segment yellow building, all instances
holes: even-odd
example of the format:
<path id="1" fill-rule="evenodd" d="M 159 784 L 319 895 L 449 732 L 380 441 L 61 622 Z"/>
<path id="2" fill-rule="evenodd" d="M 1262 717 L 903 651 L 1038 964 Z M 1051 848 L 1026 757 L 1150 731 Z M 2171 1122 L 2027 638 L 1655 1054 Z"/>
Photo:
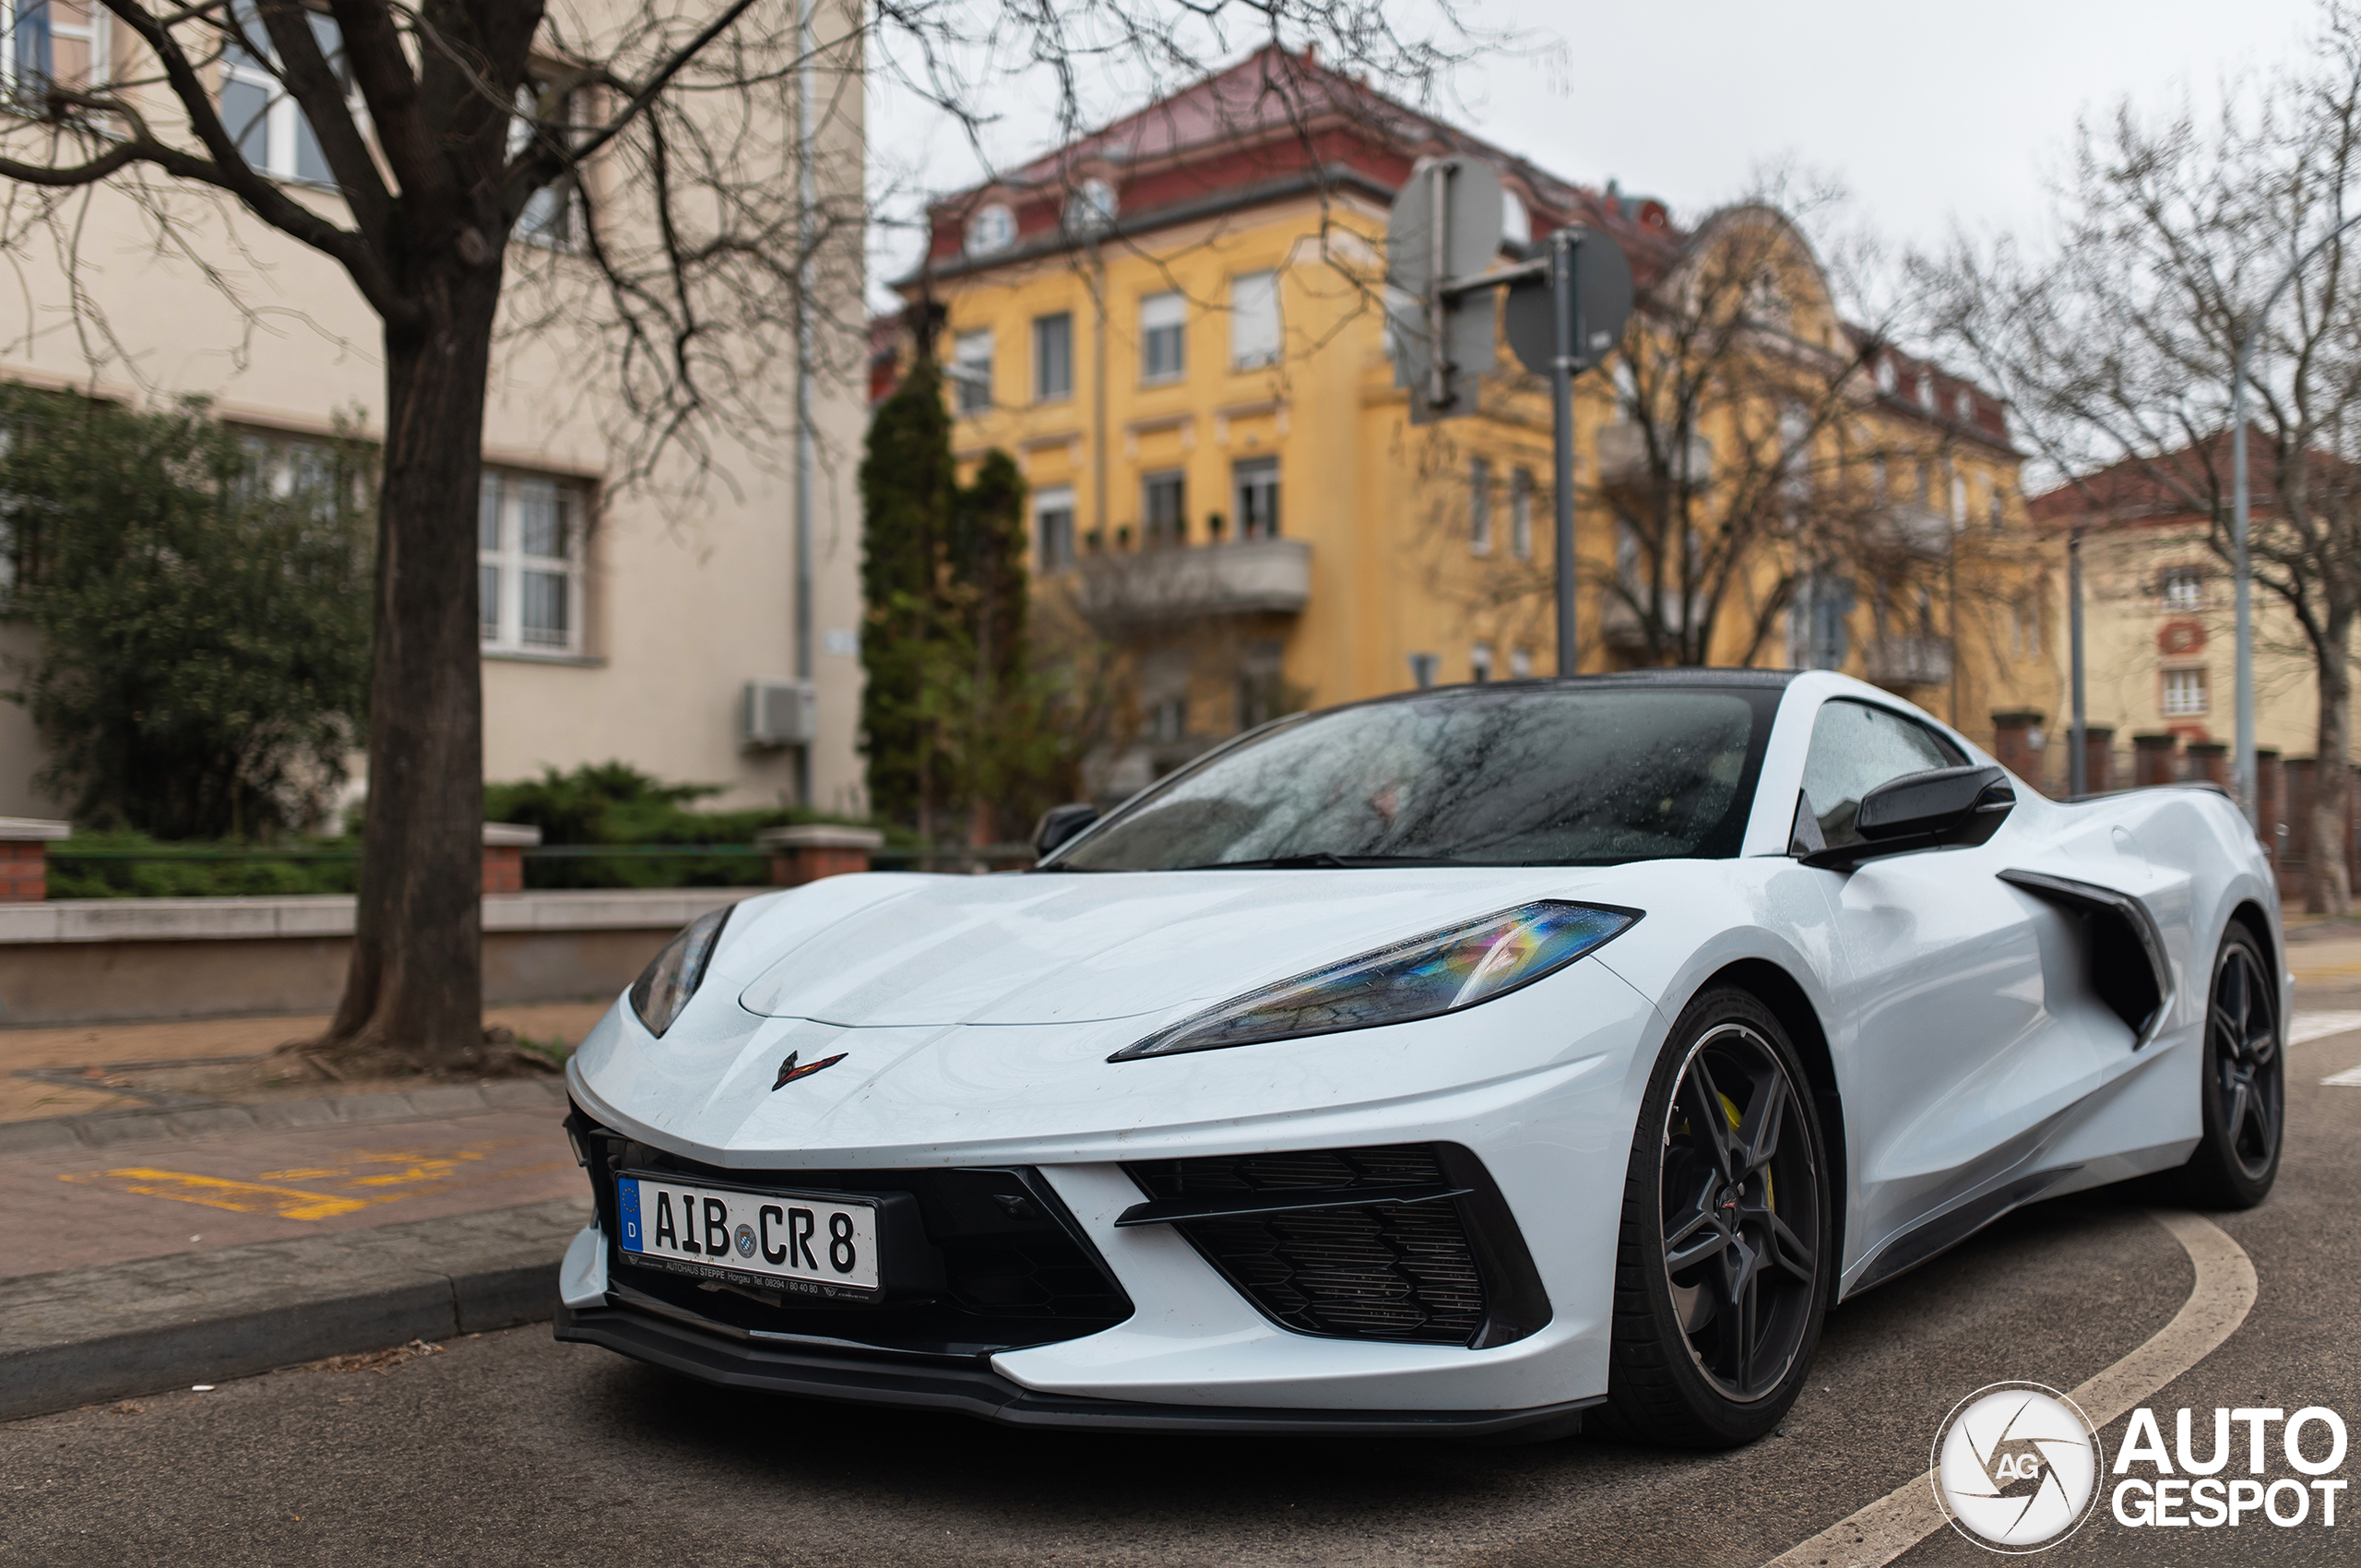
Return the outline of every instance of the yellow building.
<path id="1" fill-rule="evenodd" d="M 1127 721 L 1098 760 L 1101 792 L 1120 793 L 1269 714 L 1430 684 L 1555 673 L 1548 390 L 1503 352 L 1470 416 L 1415 426 L 1394 374 L 1382 253 L 1388 205 L 1419 156 L 1476 156 L 1493 163 L 1508 194 L 1504 263 L 1531 237 L 1572 222 L 1613 237 L 1632 262 L 1643 303 L 1619 356 L 1579 386 L 1575 438 L 1581 668 L 1695 662 L 1840 667 L 1881 682 L 1986 737 L 1991 710 L 2056 703 L 2040 591 L 2002 408 L 1981 390 L 1904 356 L 1837 316 L 1810 249 L 1777 212 L 1746 207 L 1682 232 L 1657 200 L 1584 188 L 1275 48 L 990 184 L 936 204 L 929 255 L 901 291 L 940 307 L 963 462 L 1005 448 L 1030 481 L 1039 591 L 1066 597 L 1121 653 L 1130 694 Z"/>

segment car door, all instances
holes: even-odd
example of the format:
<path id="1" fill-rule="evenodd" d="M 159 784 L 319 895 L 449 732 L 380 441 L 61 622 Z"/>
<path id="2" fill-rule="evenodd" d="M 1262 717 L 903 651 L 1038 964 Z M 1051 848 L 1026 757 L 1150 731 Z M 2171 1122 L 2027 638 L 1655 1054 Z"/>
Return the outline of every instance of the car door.
<path id="1" fill-rule="evenodd" d="M 1871 1282 L 1956 1238 L 1927 1231 L 1927 1221 L 2021 1180 L 2027 1141 L 2061 1072 L 2079 1072 L 2079 1036 L 2066 1042 L 2074 1063 L 2048 1060 L 2059 1032 L 2047 1009 L 2037 905 L 1998 879 L 2011 855 L 2011 828 L 2005 822 L 1991 842 L 1976 848 L 1928 850 L 1869 860 L 1853 871 L 1818 871 L 1832 912 L 1845 972 L 1836 979 L 1840 1022 L 1832 1035 L 1853 1146 L 1856 1210 L 1847 1229 L 1854 1260 L 1879 1258 L 1855 1282 Z M 1857 841 L 1852 819 L 1864 794 L 1892 778 L 1969 761 L 1949 737 L 1899 710 L 1841 696 L 1825 702 L 1815 718 L 1802 780 L 1804 805 L 1828 845 Z"/>

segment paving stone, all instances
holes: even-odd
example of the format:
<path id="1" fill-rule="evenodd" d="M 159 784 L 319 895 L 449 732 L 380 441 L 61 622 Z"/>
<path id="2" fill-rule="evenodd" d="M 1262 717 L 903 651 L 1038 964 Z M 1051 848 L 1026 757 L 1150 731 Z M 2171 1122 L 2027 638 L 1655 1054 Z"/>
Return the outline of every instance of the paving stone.
<path id="1" fill-rule="evenodd" d="M 422 1088 L 409 1091 L 406 1097 L 418 1114 L 429 1116 L 446 1116 L 462 1114 L 485 1109 L 488 1102 L 482 1089 L 471 1086 L 455 1086 Z"/>

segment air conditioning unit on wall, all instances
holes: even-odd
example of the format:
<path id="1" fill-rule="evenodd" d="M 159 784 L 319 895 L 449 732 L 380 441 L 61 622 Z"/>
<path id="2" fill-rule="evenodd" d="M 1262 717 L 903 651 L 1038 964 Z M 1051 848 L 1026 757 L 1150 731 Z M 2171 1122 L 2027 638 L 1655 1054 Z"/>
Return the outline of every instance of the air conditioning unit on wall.
<path id="1" fill-rule="evenodd" d="M 815 683 L 809 680 L 753 680 L 744 684 L 740 724 L 742 747 L 750 751 L 811 744 L 816 739 L 817 709 Z"/>

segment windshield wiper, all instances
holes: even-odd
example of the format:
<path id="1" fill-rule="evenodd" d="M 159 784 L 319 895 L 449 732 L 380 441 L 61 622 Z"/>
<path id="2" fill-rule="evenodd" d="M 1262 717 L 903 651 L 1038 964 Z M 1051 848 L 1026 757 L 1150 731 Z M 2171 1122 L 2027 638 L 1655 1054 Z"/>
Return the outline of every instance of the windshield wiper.
<path id="1" fill-rule="evenodd" d="M 1329 850 L 1252 860 L 1210 862 L 1169 868 L 1175 871 L 1335 869 L 1366 869 L 1390 867 L 1442 867 L 1478 865 L 1482 862 L 1431 856 L 1339 855 Z"/>

